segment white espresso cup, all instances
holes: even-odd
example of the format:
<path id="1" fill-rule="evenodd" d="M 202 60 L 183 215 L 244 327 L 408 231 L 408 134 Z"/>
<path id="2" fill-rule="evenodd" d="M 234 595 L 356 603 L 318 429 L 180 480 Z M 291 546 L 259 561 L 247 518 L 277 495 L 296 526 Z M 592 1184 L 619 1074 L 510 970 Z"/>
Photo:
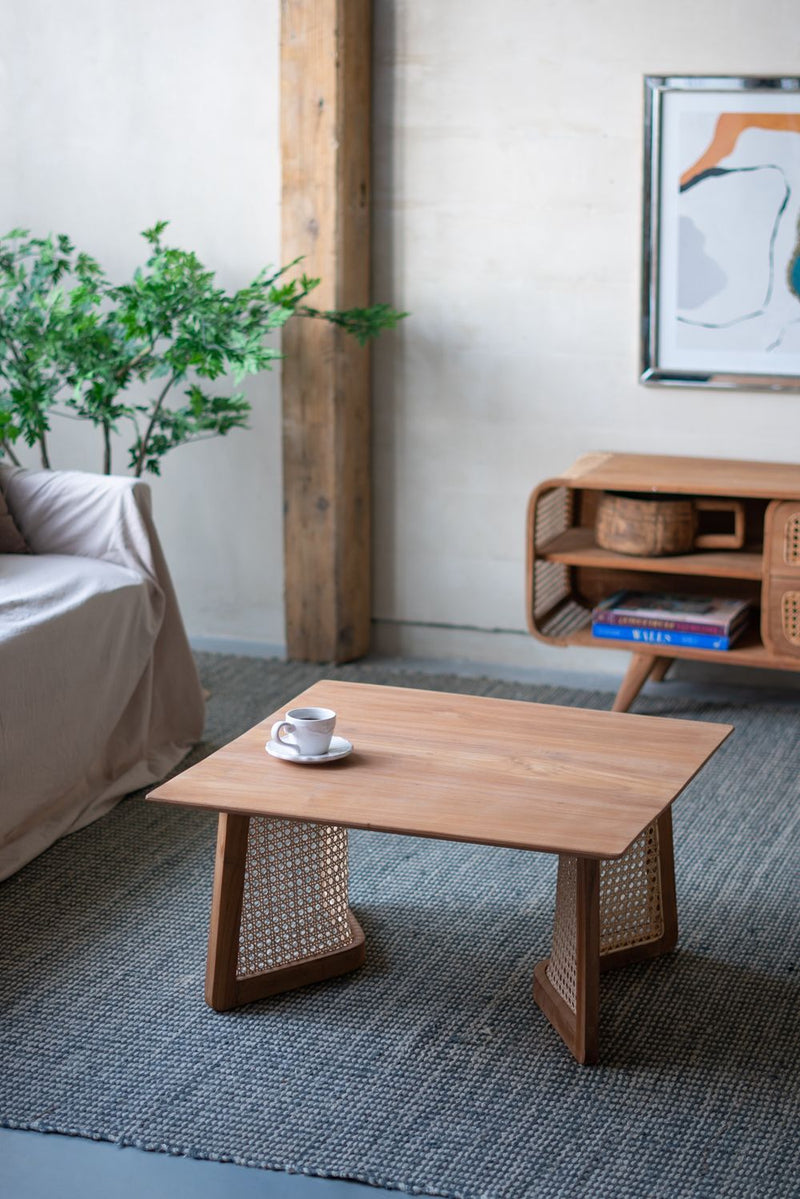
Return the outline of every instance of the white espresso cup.
<path id="1" fill-rule="evenodd" d="M 270 736 L 272 740 L 301 756 L 319 756 L 328 752 L 336 720 L 336 713 L 330 709 L 314 707 L 293 708 L 287 711 L 284 720 L 276 722 L 272 727 Z"/>

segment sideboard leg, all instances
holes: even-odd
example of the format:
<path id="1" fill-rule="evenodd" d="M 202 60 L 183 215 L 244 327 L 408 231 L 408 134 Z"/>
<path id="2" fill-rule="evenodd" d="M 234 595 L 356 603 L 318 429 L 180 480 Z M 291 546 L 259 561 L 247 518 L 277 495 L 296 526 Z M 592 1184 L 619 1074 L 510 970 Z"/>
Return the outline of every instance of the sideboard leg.
<path id="1" fill-rule="evenodd" d="M 650 674 L 650 682 L 659 683 L 664 680 L 674 661 L 674 658 L 662 657 L 657 660 Z"/>
<path id="2" fill-rule="evenodd" d="M 612 711 L 619 712 L 626 712 L 637 696 L 653 670 L 663 661 L 670 663 L 670 659 L 651 654 L 634 653 L 632 657 L 612 707 Z"/>

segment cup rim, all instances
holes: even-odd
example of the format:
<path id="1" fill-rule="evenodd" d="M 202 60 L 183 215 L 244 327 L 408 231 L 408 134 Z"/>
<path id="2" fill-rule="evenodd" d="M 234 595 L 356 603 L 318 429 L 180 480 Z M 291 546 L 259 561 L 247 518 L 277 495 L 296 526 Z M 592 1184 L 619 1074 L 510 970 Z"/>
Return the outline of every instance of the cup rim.
<path id="1" fill-rule="evenodd" d="M 300 707 L 287 710 L 285 719 L 293 723 L 312 723 L 327 720 L 335 719 L 336 715 L 335 711 L 326 708 L 309 706 L 307 707 Z"/>

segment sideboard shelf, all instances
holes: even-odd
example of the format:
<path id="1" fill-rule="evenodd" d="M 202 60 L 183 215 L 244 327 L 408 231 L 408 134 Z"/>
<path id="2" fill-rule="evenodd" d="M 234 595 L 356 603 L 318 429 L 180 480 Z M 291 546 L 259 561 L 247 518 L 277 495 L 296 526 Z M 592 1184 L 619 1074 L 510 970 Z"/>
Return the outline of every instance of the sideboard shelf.
<path id="1" fill-rule="evenodd" d="M 529 503 L 527 544 L 528 624 L 533 636 L 552 644 L 623 650 L 634 655 L 613 708 L 625 711 L 651 673 L 662 677 L 674 657 L 800 672 L 800 465 L 594 452 L 582 458 L 560 476 L 545 481 L 534 490 Z M 610 551 L 595 544 L 595 521 L 599 500 L 605 490 L 645 496 L 679 494 L 699 499 L 723 497 L 739 501 L 745 512 L 744 549 L 705 549 L 673 556 L 642 557 Z M 750 626 L 730 650 L 718 651 L 593 638 L 590 612 L 598 602 L 623 589 L 737 597 L 750 601 L 753 613 Z"/>
<path id="2" fill-rule="evenodd" d="M 776 660 L 764 646 L 756 629 L 751 628 L 747 630 L 732 649 L 725 651 L 704 650 L 682 647 L 642 646 L 643 650 L 654 655 L 717 662 L 723 659 L 729 664 L 735 663 L 741 666 L 768 668 L 776 668 Z M 594 648 L 602 648 L 617 647 L 613 641 L 599 640 L 592 636 L 590 626 L 583 630 L 577 631 L 570 640 L 570 644 Z M 788 659 L 783 664 L 784 668 L 798 670 L 800 666 Z M 630 652 L 636 648 L 631 643 L 621 643 L 621 647 Z"/>
<path id="3" fill-rule="evenodd" d="M 596 545 L 592 528 L 574 527 L 568 529 L 543 546 L 537 553 L 540 558 L 573 566 L 597 567 L 612 570 L 637 570 L 651 573 L 697 575 L 711 577 L 761 580 L 763 571 L 763 554 L 760 548 L 749 547 L 736 551 L 702 551 L 663 558 L 628 556 L 610 551 Z"/>

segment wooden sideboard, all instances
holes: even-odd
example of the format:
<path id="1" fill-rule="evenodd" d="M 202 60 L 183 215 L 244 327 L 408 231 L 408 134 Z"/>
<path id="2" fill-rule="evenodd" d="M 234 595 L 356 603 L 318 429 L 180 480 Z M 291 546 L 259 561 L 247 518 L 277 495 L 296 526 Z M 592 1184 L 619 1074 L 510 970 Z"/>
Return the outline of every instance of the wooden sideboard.
<path id="1" fill-rule="evenodd" d="M 631 650 L 631 643 L 602 641 L 591 635 L 591 610 L 601 600 L 621 589 L 747 598 L 755 613 L 744 635 L 727 652 L 661 645 L 636 648 L 614 703 L 614 711 L 627 711 L 648 677 L 662 677 L 675 657 L 800 672 L 800 465 L 745 461 L 593 452 L 582 457 L 560 476 L 546 480 L 535 489 L 529 501 L 527 541 L 527 610 L 530 633 L 547 643 Z M 603 549 L 595 543 L 595 518 L 601 493 L 608 491 L 630 494 L 738 499 L 745 509 L 745 544 L 740 550 L 705 549 L 667 557 L 638 557 Z"/>

